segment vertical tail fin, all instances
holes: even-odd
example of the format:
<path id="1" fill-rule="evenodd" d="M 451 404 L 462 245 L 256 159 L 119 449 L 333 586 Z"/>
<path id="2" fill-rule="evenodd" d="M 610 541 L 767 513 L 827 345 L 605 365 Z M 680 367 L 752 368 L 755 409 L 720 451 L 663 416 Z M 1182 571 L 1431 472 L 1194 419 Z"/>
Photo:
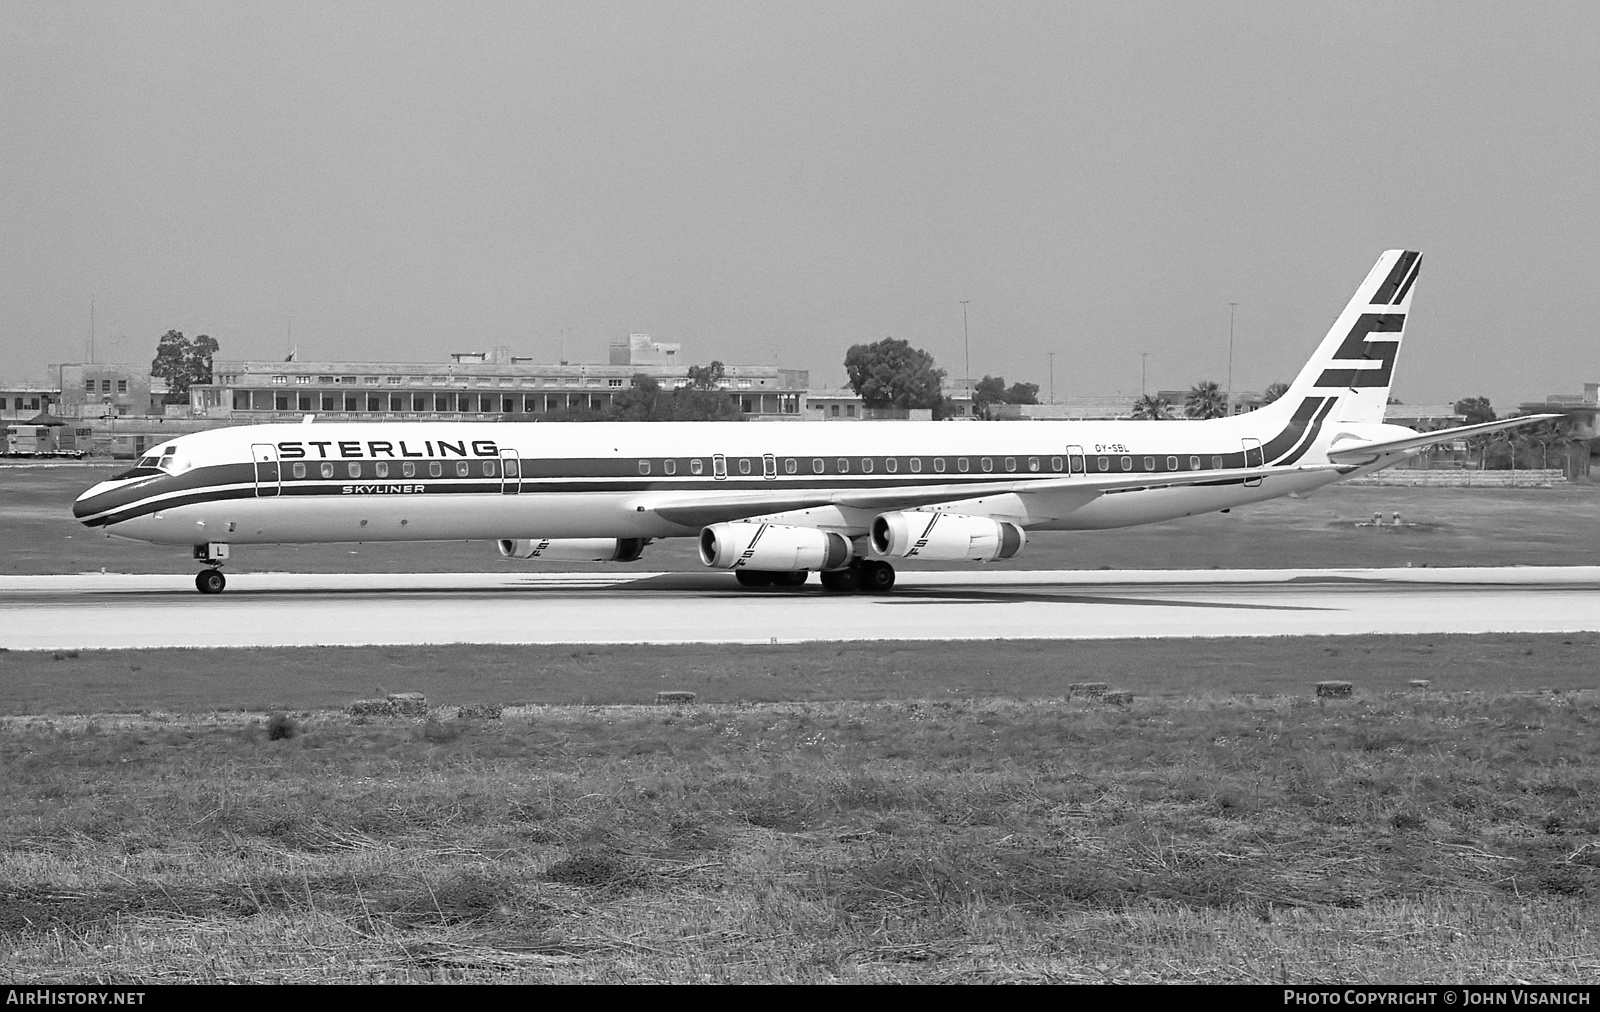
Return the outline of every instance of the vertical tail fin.
<path id="1" fill-rule="evenodd" d="M 1415 282 L 1420 266 L 1421 254 L 1414 251 L 1392 250 L 1384 252 L 1295 381 L 1278 403 L 1290 410 L 1314 397 L 1327 408 L 1318 413 L 1339 422 L 1382 422 Z"/>

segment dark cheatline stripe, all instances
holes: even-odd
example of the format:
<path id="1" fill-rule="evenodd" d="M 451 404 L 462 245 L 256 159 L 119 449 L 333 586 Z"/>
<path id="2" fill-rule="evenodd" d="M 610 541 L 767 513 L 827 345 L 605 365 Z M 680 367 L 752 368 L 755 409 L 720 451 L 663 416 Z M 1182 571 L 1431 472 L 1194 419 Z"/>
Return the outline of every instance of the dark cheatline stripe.
<path id="1" fill-rule="evenodd" d="M 1403 302 L 1411 286 L 1420 272 L 1420 254 L 1411 272 L 1395 297 L 1392 304 L 1397 305 Z"/>
<path id="2" fill-rule="evenodd" d="M 1307 397 L 1296 409 L 1288 424 L 1282 431 L 1265 444 L 1263 448 L 1266 460 L 1274 460 L 1291 449 L 1298 442 L 1314 415 L 1325 399 L 1320 397 Z"/>
<path id="3" fill-rule="evenodd" d="M 1280 466 L 1288 466 L 1298 461 L 1309 449 L 1314 443 L 1326 418 L 1337 402 L 1337 398 L 1329 398 L 1324 406 L 1318 413 L 1309 431 L 1303 440 L 1293 453 L 1275 463 Z"/>
<path id="4" fill-rule="evenodd" d="M 1413 251 L 1406 251 L 1400 256 L 1384 282 L 1373 296 L 1370 304 L 1389 304 L 1419 254 Z"/>
<path id="5" fill-rule="evenodd" d="M 202 490 L 154 503 L 145 503 L 122 511 L 110 513 L 98 518 L 83 521 L 85 526 L 96 527 L 119 523 L 142 516 L 182 506 L 236 499 L 255 498 L 254 488 L 238 489 Z"/>

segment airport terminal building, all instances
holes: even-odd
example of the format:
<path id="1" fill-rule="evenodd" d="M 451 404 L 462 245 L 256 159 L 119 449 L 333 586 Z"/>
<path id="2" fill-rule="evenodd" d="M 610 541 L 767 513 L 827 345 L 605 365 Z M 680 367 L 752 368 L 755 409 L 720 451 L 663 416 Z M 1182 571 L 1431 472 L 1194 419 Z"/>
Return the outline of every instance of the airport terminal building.
<path id="1" fill-rule="evenodd" d="M 492 420 L 521 415 L 531 420 L 572 411 L 603 411 L 641 375 L 652 377 L 666 390 L 690 385 L 689 366 L 679 360 L 680 345 L 653 341 L 647 334 L 633 334 L 625 342 L 612 343 L 606 364 L 541 364 L 499 348 L 489 352 L 455 353 L 444 363 L 378 362 L 214 361 L 213 382 L 190 387 L 189 414 L 238 423 L 298 420 L 307 413 L 332 420 Z M 809 372 L 770 365 L 728 365 L 717 386 L 735 397 L 746 415 L 757 420 L 803 420 Z"/>

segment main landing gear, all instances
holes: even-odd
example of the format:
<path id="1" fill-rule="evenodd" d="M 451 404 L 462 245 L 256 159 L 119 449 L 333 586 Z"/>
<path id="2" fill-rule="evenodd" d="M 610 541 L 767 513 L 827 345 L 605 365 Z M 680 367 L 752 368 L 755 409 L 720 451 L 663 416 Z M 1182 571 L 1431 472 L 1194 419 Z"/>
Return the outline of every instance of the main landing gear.
<path id="1" fill-rule="evenodd" d="M 220 568 L 229 558 L 229 545 L 221 543 L 194 545 L 193 554 L 195 559 L 203 561 L 209 567 L 198 573 L 195 579 L 196 588 L 200 593 L 210 595 L 219 594 L 225 589 L 226 579 Z"/>
<path id="2" fill-rule="evenodd" d="M 856 559 L 843 569 L 821 571 L 820 580 L 825 590 L 836 593 L 866 592 L 871 593 L 887 593 L 894 587 L 896 575 L 894 568 L 886 561 Z M 774 586 L 788 588 L 798 587 L 806 584 L 809 574 L 806 570 L 788 572 L 756 571 L 741 569 L 734 571 L 740 586 L 753 588 Z"/>

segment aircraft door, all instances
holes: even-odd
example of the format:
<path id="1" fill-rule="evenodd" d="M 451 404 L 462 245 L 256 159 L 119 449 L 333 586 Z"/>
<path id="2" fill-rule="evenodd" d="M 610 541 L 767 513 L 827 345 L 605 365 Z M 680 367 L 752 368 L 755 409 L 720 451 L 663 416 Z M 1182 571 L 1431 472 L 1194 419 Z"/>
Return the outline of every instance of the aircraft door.
<path id="1" fill-rule="evenodd" d="M 506 448 L 501 448 L 500 453 L 501 462 L 502 494 L 514 495 L 519 493 L 521 480 L 519 455 L 517 450 Z"/>
<path id="2" fill-rule="evenodd" d="M 270 444 L 252 444 L 252 454 L 254 469 L 255 491 L 257 497 L 275 497 L 280 494 L 281 486 L 280 467 L 277 448 Z"/>
<path id="3" fill-rule="evenodd" d="M 1264 466 L 1264 455 L 1260 441 L 1252 438 L 1244 438 L 1242 442 L 1244 453 L 1244 467 L 1249 468 L 1259 468 Z M 1247 478 L 1244 483 L 1248 487 L 1253 487 L 1261 485 L 1261 477 Z"/>
<path id="4" fill-rule="evenodd" d="M 1082 447 L 1077 445 L 1068 445 L 1066 449 L 1068 457 L 1068 470 L 1070 474 L 1084 474 L 1086 470 L 1084 453 Z"/>

